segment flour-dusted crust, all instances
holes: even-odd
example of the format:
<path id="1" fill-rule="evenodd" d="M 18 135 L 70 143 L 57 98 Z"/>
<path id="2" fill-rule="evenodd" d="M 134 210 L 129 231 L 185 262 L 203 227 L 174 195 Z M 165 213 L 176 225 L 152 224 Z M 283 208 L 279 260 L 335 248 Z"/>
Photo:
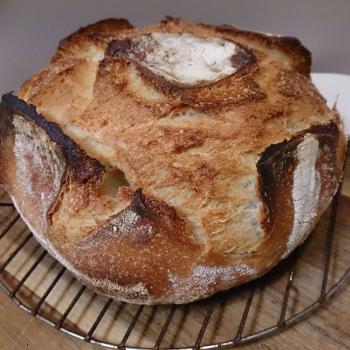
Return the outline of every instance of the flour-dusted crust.
<path id="1" fill-rule="evenodd" d="M 341 121 L 335 110 L 330 110 L 310 80 L 311 55 L 296 39 L 251 32 L 230 26 L 215 26 L 188 23 L 180 19 L 168 18 L 158 24 L 142 28 L 134 28 L 125 20 L 108 19 L 83 28 L 62 40 L 49 66 L 25 82 L 17 96 L 5 94 L 0 105 L 0 182 L 9 192 L 19 212 L 42 245 L 86 285 L 100 293 L 129 302 L 149 304 L 160 303 L 184 303 L 200 299 L 263 275 L 306 239 L 333 197 L 341 180 L 345 151 L 345 138 Z"/>

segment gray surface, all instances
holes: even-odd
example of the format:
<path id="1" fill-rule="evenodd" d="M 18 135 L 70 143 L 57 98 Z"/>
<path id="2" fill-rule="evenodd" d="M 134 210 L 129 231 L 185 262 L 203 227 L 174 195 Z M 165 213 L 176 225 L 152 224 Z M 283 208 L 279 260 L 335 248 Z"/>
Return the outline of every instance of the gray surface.
<path id="1" fill-rule="evenodd" d="M 261 31 L 278 33 L 298 37 L 313 53 L 314 64 L 313 71 L 326 72 L 350 73 L 350 0 L 298 0 L 292 1 L 266 0 L 231 0 L 202 1 L 188 0 L 146 0 L 142 1 L 130 0 L 125 1 L 109 0 L 0 0 L 0 93 L 16 89 L 24 79 L 47 64 L 59 40 L 79 27 L 106 17 L 126 17 L 135 25 L 143 25 L 158 21 L 165 15 L 180 16 L 190 20 L 218 24 L 233 24 Z"/>

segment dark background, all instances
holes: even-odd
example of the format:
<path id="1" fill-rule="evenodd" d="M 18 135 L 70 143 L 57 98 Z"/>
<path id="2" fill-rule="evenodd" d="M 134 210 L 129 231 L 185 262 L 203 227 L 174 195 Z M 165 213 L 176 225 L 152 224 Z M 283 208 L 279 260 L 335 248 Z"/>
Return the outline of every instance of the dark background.
<path id="1" fill-rule="evenodd" d="M 298 37 L 313 53 L 313 72 L 325 72 L 350 73 L 350 0 L 297 0 L 293 1 L 279 0 L 216 0 L 212 1 L 198 0 L 129 0 L 125 1 L 111 0 L 0 0 L 0 93 L 16 89 L 23 80 L 47 64 L 57 45 L 59 40 L 79 27 L 107 17 L 126 17 L 135 25 L 140 26 L 158 21 L 166 15 L 180 16 L 192 21 L 219 24 L 231 24 L 257 30 Z"/>

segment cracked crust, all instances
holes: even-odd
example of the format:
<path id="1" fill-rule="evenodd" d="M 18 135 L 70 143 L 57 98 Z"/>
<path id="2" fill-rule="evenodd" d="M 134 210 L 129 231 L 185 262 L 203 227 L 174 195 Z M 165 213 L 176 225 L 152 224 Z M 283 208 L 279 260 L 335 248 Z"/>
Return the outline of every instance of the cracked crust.
<path id="1" fill-rule="evenodd" d="M 137 303 L 184 303 L 200 299 L 263 275 L 305 239 L 332 198 L 341 179 L 345 150 L 345 139 L 339 115 L 328 107 L 309 79 L 311 55 L 297 39 L 271 36 L 231 27 L 188 23 L 180 19 L 168 18 L 158 24 L 142 28 L 133 28 L 126 20 L 108 19 L 81 29 L 62 40 L 49 66 L 24 83 L 17 97 L 11 94 L 4 95 L 0 107 L 0 182 L 10 193 L 19 211 L 40 242 L 78 278 L 96 291 L 121 300 Z M 143 54 L 133 48 L 138 40 L 155 32 L 173 35 L 185 34 L 201 38 L 200 42 L 208 42 L 211 38 L 236 44 L 236 49 L 229 63 L 236 68 L 230 76 L 190 85 L 169 80 L 142 65 Z M 301 219 L 306 223 L 298 225 L 299 205 L 308 199 L 299 195 L 309 185 L 315 193 L 315 205 L 304 208 L 311 214 Z M 315 179 L 308 183 L 308 176 Z"/>

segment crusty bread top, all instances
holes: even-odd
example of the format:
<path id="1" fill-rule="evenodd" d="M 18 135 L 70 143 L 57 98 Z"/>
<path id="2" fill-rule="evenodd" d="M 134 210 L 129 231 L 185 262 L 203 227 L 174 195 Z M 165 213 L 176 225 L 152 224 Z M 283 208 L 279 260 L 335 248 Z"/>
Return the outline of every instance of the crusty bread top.
<path id="1" fill-rule="evenodd" d="M 153 296 L 146 301 L 185 301 L 184 284 L 191 288 L 190 280 L 178 280 L 176 276 L 187 276 L 189 269 L 197 268 L 191 278 L 197 278 L 198 290 L 189 292 L 189 300 L 208 295 L 215 290 L 215 286 L 201 294 L 201 284 L 204 290 L 214 276 L 232 276 L 232 269 L 244 276 L 261 274 L 278 260 L 285 250 L 286 238 L 281 239 L 269 253 L 269 226 L 260 225 L 266 215 L 265 204 L 260 196 L 260 186 L 257 167 L 261 155 L 269 146 L 293 139 L 302 132 L 320 124 L 330 127 L 310 132 L 323 135 L 328 129 L 337 136 L 338 117 L 336 111 L 329 110 L 310 80 L 311 55 L 297 39 L 264 35 L 229 26 L 215 26 L 189 23 L 179 19 L 168 18 L 158 24 L 142 28 L 134 28 L 125 20 L 108 19 L 81 29 L 61 42 L 49 66 L 29 79 L 20 89 L 19 96 L 45 118 L 44 130 L 62 129 L 62 137 L 52 131 L 54 141 L 67 150 L 69 165 L 75 177 L 50 208 L 51 229 L 45 234 L 55 247 L 87 275 L 121 284 L 136 284 L 141 280 Z M 190 50 L 191 45 L 219 45 L 224 53 L 233 52 L 231 57 L 216 61 L 209 57 L 199 68 L 207 72 L 206 79 L 199 80 L 195 72 L 178 72 L 175 66 L 178 59 L 171 56 L 165 67 L 159 67 L 156 55 L 166 57 L 171 54 L 173 45 L 181 45 L 181 40 L 191 44 L 181 46 Z M 181 296 L 164 297 L 168 285 L 182 282 Z M 85 180 L 81 174 L 92 165 L 93 181 Z M 119 268 L 117 278 L 110 267 L 117 264 Z M 195 58 L 187 64 L 196 64 L 196 53 L 187 52 Z M 161 46 L 169 39 L 173 43 L 167 47 Z M 250 266 L 262 266 L 256 273 Z M 120 255 L 120 251 L 128 252 L 128 257 Z M 239 264 L 243 256 L 248 262 Z M 137 254 L 142 245 L 142 256 Z M 76 163 L 72 154 L 78 154 Z M 223 70 L 215 75 L 219 66 Z M 224 270 L 231 264 L 231 270 Z"/>
<path id="2" fill-rule="evenodd" d="M 208 236 L 215 235 L 222 243 L 222 223 L 233 216 L 226 210 L 246 201 L 246 196 L 237 184 L 237 176 L 254 190 L 254 175 L 259 154 L 272 143 L 280 142 L 315 123 L 325 122 L 332 117 L 309 79 L 310 55 L 296 39 L 267 36 L 242 30 L 228 26 L 219 27 L 204 25 L 194 25 L 178 19 L 167 19 L 156 25 L 139 29 L 132 28 L 126 21 L 109 19 L 82 29 L 62 41 L 49 67 L 25 83 L 19 94 L 48 119 L 59 123 L 63 130 L 87 151 L 109 169 L 117 168 L 122 170 L 132 189 L 142 188 L 143 192 L 163 200 L 192 222 L 192 229 L 200 241 L 207 241 Z M 187 87 L 165 79 L 149 70 L 128 56 L 135 46 L 132 40 L 153 32 L 160 33 L 187 33 L 202 38 L 221 38 L 231 40 L 241 45 L 238 59 L 242 65 L 236 73 L 211 84 Z M 245 235 L 233 222 L 224 229 L 230 237 L 229 249 Z M 203 207 L 203 212 L 198 212 L 197 207 Z M 232 229 L 239 231 L 232 236 Z"/>

